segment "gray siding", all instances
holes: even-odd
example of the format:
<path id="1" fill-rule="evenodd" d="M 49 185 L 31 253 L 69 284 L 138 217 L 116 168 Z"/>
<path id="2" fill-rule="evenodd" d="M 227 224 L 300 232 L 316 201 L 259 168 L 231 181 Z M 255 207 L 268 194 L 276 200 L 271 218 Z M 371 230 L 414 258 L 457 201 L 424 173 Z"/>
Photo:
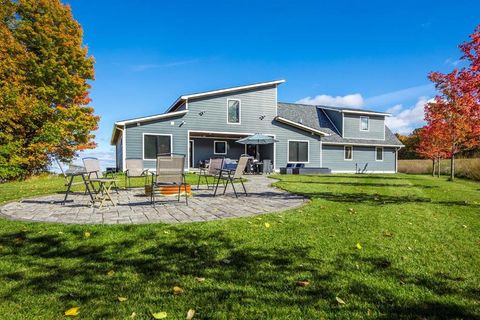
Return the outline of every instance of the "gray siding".
<path id="1" fill-rule="evenodd" d="M 181 124 L 184 116 L 170 118 L 140 123 L 140 125 L 133 124 L 127 126 L 126 133 L 126 159 L 143 159 L 143 133 L 162 134 L 172 134 L 172 152 L 187 155 L 188 147 L 188 139 L 186 126 Z M 155 160 L 145 160 L 144 162 L 145 168 L 155 168 Z"/>
<path id="2" fill-rule="evenodd" d="M 116 158 L 116 166 L 117 170 L 122 170 L 123 166 L 123 146 L 122 144 L 123 140 L 122 136 L 120 136 L 117 141 L 116 146 L 115 144 Z"/>
<path id="3" fill-rule="evenodd" d="M 328 117 L 331 120 L 335 127 L 338 131 L 341 136 L 342 134 L 342 123 L 343 119 L 342 114 L 341 112 L 334 111 L 323 109 L 322 109 Z"/>
<path id="4" fill-rule="evenodd" d="M 366 166 L 366 172 L 395 172 L 396 168 L 396 159 L 395 148 L 384 148 L 383 157 L 383 161 L 376 161 L 375 147 L 365 146 L 353 146 L 353 161 L 344 160 L 344 145 L 323 145 L 322 147 L 322 154 L 323 166 L 331 169 L 335 172 L 336 171 L 355 172 L 357 168 L 362 169 Z"/>
<path id="5" fill-rule="evenodd" d="M 385 129 L 384 116 L 376 116 L 368 115 L 369 119 L 369 131 L 360 131 L 360 117 L 363 115 L 344 113 L 344 124 L 343 129 L 344 131 L 343 136 L 344 138 L 369 139 L 379 139 L 384 140 L 385 136 Z"/>

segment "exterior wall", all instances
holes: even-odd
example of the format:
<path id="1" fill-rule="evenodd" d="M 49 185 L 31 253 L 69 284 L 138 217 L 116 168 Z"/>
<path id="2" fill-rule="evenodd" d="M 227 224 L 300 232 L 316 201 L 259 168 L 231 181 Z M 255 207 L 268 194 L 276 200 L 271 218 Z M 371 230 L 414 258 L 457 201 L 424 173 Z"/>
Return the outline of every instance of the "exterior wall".
<path id="1" fill-rule="evenodd" d="M 396 172 L 396 153 L 395 148 L 389 147 L 384 147 L 383 161 L 376 161 L 375 147 L 371 146 L 353 146 L 353 160 L 344 160 L 344 145 L 333 145 L 323 144 L 322 149 L 322 158 L 323 166 L 329 168 L 334 172 L 356 172 L 357 169 L 362 170 L 366 165 L 366 173 L 379 172 L 386 172 L 391 173 Z"/>
<path id="2" fill-rule="evenodd" d="M 123 144 L 123 140 L 122 136 L 120 136 L 117 141 L 116 146 L 115 144 L 116 158 L 116 166 L 117 170 L 122 170 L 123 166 L 123 147 L 122 142 Z"/>
<path id="3" fill-rule="evenodd" d="M 185 116 L 179 116 L 166 119 L 152 121 L 150 122 L 143 122 L 138 125 L 134 124 L 128 125 L 126 129 L 126 159 L 143 159 L 143 135 L 144 133 L 172 135 L 172 152 L 187 155 L 188 153 L 188 143 L 187 130 L 185 125 L 182 125 L 182 121 Z M 155 168 L 155 160 L 144 160 L 144 164 L 145 168 Z"/>
<path id="4" fill-rule="evenodd" d="M 341 112 L 334 111 L 330 110 L 322 109 L 328 117 L 330 119 L 341 135 L 343 134 L 342 130 L 343 126 L 343 117 Z"/>
<path id="5" fill-rule="evenodd" d="M 226 158 L 237 159 L 243 154 L 245 153 L 245 146 L 234 142 L 238 139 L 230 139 L 220 138 L 216 139 L 204 138 L 192 138 L 189 140 L 193 140 L 194 146 L 194 166 L 198 168 L 198 162 L 203 161 L 210 158 L 222 156 Z M 227 155 L 218 155 L 214 154 L 214 141 L 227 141 Z"/>
<path id="6" fill-rule="evenodd" d="M 384 116 L 380 116 L 366 115 L 369 119 L 369 131 L 360 131 L 360 117 L 363 115 L 345 113 L 343 121 L 344 121 L 343 128 L 344 131 L 343 136 L 345 138 L 368 139 L 376 139 L 385 140 L 385 127 Z"/>

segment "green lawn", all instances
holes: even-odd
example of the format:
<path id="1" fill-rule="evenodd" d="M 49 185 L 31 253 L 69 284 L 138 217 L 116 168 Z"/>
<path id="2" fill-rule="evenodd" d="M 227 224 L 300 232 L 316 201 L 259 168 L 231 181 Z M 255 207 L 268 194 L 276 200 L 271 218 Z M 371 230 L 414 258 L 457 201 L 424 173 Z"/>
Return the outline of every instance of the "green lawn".
<path id="1" fill-rule="evenodd" d="M 185 225 L 79 226 L 28 223 L 0 220 L 0 319 L 62 319 L 64 311 L 71 307 L 80 307 L 78 319 L 129 319 L 133 312 L 137 319 L 152 319 L 151 312 L 167 311 L 168 319 L 184 319 L 189 308 L 197 310 L 194 319 L 280 319 L 449 318 L 480 319 L 480 183 L 458 180 L 453 182 L 416 175 L 327 175 L 323 176 L 280 176 L 279 187 L 311 197 L 313 201 L 302 208 L 278 214 Z M 1 202 L 17 198 L 33 188 L 37 194 L 60 188 L 45 177 L 25 183 L 0 185 Z M 183 293 L 174 296 L 172 289 L 175 285 L 184 289 Z M 308 286 L 297 286 L 299 280 L 309 281 Z M 196 281 L 195 277 L 205 277 L 205 282 Z M 119 302 L 117 297 L 126 297 L 127 301 Z M 49 186 L 43 187 L 46 178 Z"/>

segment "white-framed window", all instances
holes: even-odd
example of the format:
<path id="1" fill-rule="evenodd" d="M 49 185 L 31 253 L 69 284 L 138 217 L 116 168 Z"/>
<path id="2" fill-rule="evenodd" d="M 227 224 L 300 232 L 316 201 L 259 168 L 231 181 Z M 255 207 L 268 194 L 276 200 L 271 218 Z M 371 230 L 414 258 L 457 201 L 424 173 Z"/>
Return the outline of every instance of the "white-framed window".
<path id="1" fill-rule="evenodd" d="M 383 147 L 376 147 L 375 150 L 376 157 L 376 161 L 383 161 Z"/>
<path id="2" fill-rule="evenodd" d="M 365 116 L 360 116 L 360 130 L 363 131 L 369 131 L 369 117 Z"/>
<path id="3" fill-rule="evenodd" d="M 172 143 L 172 135 L 168 134 L 144 133 L 143 136 L 143 160 L 156 160 L 157 155 L 160 154 L 171 153 Z"/>
<path id="4" fill-rule="evenodd" d="M 348 160 L 349 161 L 353 160 L 353 146 L 344 146 L 344 160 Z"/>
<path id="5" fill-rule="evenodd" d="M 227 123 L 230 124 L 240 124 L 241 122 L 241 101 L 237 99 L 228 99 L 227 102 Z"/>
<path id="6" fill-rule="evenodd" d="M 309 143 L 308 141 L 298 140 L 289 140 L 288 143 L 288 162 L 297 163 L 308 163 L 309 161 Z"/>
<path id="7" fill-rule="evenodd" d="M 214 141 L 214 154 L 219 155 L 226 155 L 227 153 L 227 142 L 225 141 Z"/>

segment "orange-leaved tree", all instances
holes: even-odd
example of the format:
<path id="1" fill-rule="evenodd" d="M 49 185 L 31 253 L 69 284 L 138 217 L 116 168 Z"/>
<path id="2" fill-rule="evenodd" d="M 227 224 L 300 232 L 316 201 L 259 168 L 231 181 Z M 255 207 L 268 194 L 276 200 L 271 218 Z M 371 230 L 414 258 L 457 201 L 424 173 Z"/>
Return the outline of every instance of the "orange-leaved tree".
<path id="1" fill-rule="evenodd" d="M 432 176 L 435 176 L 435 172 L 436 164 L 437 162 L 438 174 L 440 177 L 440 160 L 449 157 L 450 155 L 449 151 L 445 147 L 445 142 L 443 139 L 443 130 L 435 124 L 431 124 L 422 128 L 416 129 L 419 137 L 419 143 L 416 149 L 417 154 L 424 158 L 432 160 Z"/>
<path id="2" fill-rule="evenodd" d="M 96 130 L 99 119 L 89 105 L 89 81 L 94 79 L 93 57 L 89 56 L 87 48 L 82 44 L 83 32 L 77 21 L 73 18 L 70 7 L 62 4 L 57 0 L 0 0 L 0 179 L 14 179 L 28 176 L 44 170 L 55 156 L 61 160 L 70 160 L 78 150 L 95 147 L 92 131 Z"/>
<path id="3" fill-rule="evenodd" d="M 427 122 L 427 127 L 434 127 L 442 144 L 442 149 L 447 150 L 450 156 L 451 162 L 451 174 L 450 179 L 453 180 L 455 173 L 455 155 L 462 151 L 480 146 L 480 61 L 479 56 L 480 52 L 480 26 L 478 26 L 470 37 L 470 41 L 459 46 L 463 53 L 462 61 L 468 65 L 459 69 L 455 68 L 452 72 L 445 74 L 438 72 L 433 72 L 429 74 L 429 78 L 435 85 L 440 94 L 436 96 L 434 101 L 425 105 L 425 119 Z"/>

